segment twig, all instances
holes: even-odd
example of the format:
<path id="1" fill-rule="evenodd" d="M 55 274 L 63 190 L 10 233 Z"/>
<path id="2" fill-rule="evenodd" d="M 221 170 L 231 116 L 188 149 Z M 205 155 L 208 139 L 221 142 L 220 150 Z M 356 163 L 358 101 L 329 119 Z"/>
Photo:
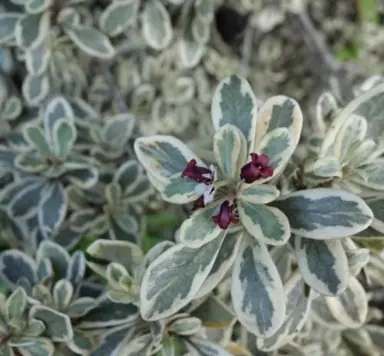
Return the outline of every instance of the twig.
<path id="1" fill-rule="evenodd" d="M 249 72 L 249 64 L 252 51 L 254 29 L 252 26 L 248 26 L 245 32 L 244 37 L 242 49 L 242 58 L 240 70 L 240 74 L 245 78 L 248 76 Z"/>
<path id="2" fill-rule="evenodd" d="M 315 72 L 324 83 L 328 87 L 341 99 L 348 102 L 354 97 L 353 92 L 353 83 L 348 77 L 344 65 L 339 62 L 336 58 L 329 50 L 324 40 L 315 28 L 306 11 L 302 10 L 294 13 L 290 13 L 291 22 L 296 29 L 298 33 L 302 35 L 305 43 L 312 55 L 313 59 L 318 62 L 311 67 L 317 72 Z"/>

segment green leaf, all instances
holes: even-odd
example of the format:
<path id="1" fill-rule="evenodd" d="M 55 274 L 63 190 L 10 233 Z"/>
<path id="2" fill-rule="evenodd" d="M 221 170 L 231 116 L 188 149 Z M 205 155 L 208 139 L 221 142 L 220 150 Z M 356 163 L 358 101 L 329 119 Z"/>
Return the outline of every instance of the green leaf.
<path id="1" fill-rule="evenodd" d="M 134 148 L 138 159 L 145 169 L 160 183 L 167 184 L 170 178 L 178 175 L 180 176 L 190 160 L 195 159 L 198 166 L 205 166 L 203 162 L 183 143 L 175 137 L 162 135 L 154 135 L 156 136 L 144 137 L 140 137 L 135 141 Z"/>
<path id="2" fill-rule="evenodd" d="M 318 239 L 326 239 L 339 238 L 355 234 L 363 230 L 371 224 L 373 215 L 367 204 L 360 198 L 351 193 L 337 189 L 318 188 L 291 193 L 271 203 L 281 210 L 288 218 L 292 232 L 298 235 L 309 238 Z"/>
<path id="3" fill-rule="evenodd" d="M 2 44 L 12 39 L 14 39 L 13 38 L 15 34 L 15 30 L 16 26 L 22 15 L 21 13 L 7 12 L 3 12 L 1 13 L 0 14 L 0 44 Z"/>
<path id="4" fill-rule="evenodd" d="M 11 322 L 19 322 L 22 317 L 25 310 L 27 306 L 27 296 L 23 288 L 19 287 L 10 295 L 7 300 L 6 311 L 6 316 L 8 321 Z"/>
<path id="5" fill-rule="evenodd" d="M 201 320 L 204 327 L 214 329 L 218 329 L 227 328 L 231 326 L 236 322 L 236 318 L 233 313 L 230 309 L 225 303 L 215 296 L 211 295 L 201 304 L 197 308 L 192 311 L 192 315 L 195 316 Z"/>
<path id="6" fill-rule="evenodd" d="M 57 342 L 65 342 L 71 340 L 73 336 L 73 332 L 70 319 L 67 315 L 61 313 L 42 305 L 33 305 L 30 310 L 30 316 L 38 320 L 43 321 L 46 326 L 46 330 L 45 331 L 46 335 L 50 337 L 52 341 Z"/>
<path id="7" fill-rule="evenodd" d="M 142 317 L 146 320 L 157 320 L 169 316 L 173 314 L 188 304 L 196 294 L 211 270 L 224 238 L 217 238 L 198 249 L 194 249 L 178 244 L 168 249 L 151 263 L 145 273 L 141 287 L 140 301 L 141 301 L 140 309 Z"/>
<path id="8" fill-rule="evenodd" d="M 273 176 L 263 180 L 264 181 L 270 180 L 278 176 L 282 172 L 289 160 L 295 148 L 293 139 L 289 131 L 285 128 L 277 128 L 272 131 L 268 132 L 265 137 L 261 140 L 260 144 L 256 150 L 258 153 L 266 155 L 270 161 L 269 166 L 274 169 Z"/>
<path id="9" fill-rule="evenodd" d="M 201 298 L 207 295 L 214 290 L 223 279 L 232 266 L 238 251 L 245 232 L 242 229 L 241 231 L 231 232 L 227 233 L 221 246 L 218 254 L 215 260 L 215 262 L 208 276 L 202 285 L 197 293 L 194 298 L 196 299 Z"/>
<path id="10" fill-rule="evenodd" d="M 65 157 L 69 154 L 72 149 L 76 139 L 77 135 L 76 129 L 73 123 L 67 120 L 59 120 L 54 123 L 53 129 L 53 133 L 52 140 L 54 148 L 54 151 L 57 157 Z"/>
<path id="11" fill-rule="evenodd" d="M 56 308 L 61 311 L 66 311 L 66 310 L 70 303 L 73 295 L 74 291 L 72 284 L 67 280 L 66 279 L 62 279 L 55 283 L 55 284 L 53 288 L 53 298 L 55 305 Z"/>
<path id="12" fill-rule="evenodd" d="M 255 238 L 265 243 L 273 245 L 281 245 L 286 243 L 291 234 L 289 222 L 286 216 L 278 209 L 260 204 L 256 204 L 242 200 L 238 202 L 238 210 L 241 222 L 249 233 Z"/>
<path id="13" fill-rule="evenodd" d="M 89 55 L 95 57 L 103 59 L 111 59 L 115 54 L 115 50 L 108 38 L 102 33 L 91 27 L 80 25 L 76 27 L 65 27 L 65 31 L 77 47 Z"/>
<path id="14" fill-rule="evenodd" d="M 297 261 L 302 275 L 306 283 L 312 288 L 323 295 L 328 295 L 332 296 L 337 295 L 343 292 L 347 286 L 349 274 L 348 261 L 345 251 L 340 240 L 325 240 L 325 241 L 302 238 L 298 236 L 295 239 L 295 249 Z"/>
<path id="15" fill-rule="evenodd" d="M 118 35 L 125 31 L 130 25 L 134 24 L 137 16 L 137 12 L 139 7 L 139 2 L 130 0 L 122 0 L 117 2 L 112 2 L 103 12 L 100 17 L 100 29 L 108 35 L 108 36 L 113 37 Z"/>
<path id="16" fill-rule="evenodd" d="M 293 142 L 293 149 L 295 149 L 299 141 L 303 124 L 303 116 L 299 104 L 294 99 L 281 95 L 269 98 L 262 106 L 259 111 L 257 121 L 256 134 L 254 137 L 256 147 L 261 141 L 265 135 L 279 128 L 286 128 L 289 132 Z"/>
<path id="17" fill-rule="evenodd" d="M 213 221 L 212 216 L 214 216 L 218 208 L 218 204 L 216 203 L 204 208 L 199 209 L 192 214 L 191 217 L 184 221 L 180 228 L 180 242 L 189 247 L 194 248 L 199 248 L 215 239 L 220 235 L 225 236 L 225 232 Z"/>
<path id="18" fill-rule="evenodd" d="M 246 160 L 247 150 L 247 144 L 244 136 L 238 128 L 230 124 L 226 124 L 217 131 L 214 138 L 213 148 L 217 164 L 225 176 L 229 179 L 237 178 L 240 174 L 240 169 Z"/>
<path id="19" fill-rule="evenodd" d="M 349 328 L 356 328 L 361 326 L 366 320 L 368 309 L 368 301 L 367 296 L 363 287 L 355 277 L 350 276 L 347 287 L 342 294 L 337 297 L 326 297 L 326 302 L 334 318 L 344 325 Z"/>
<path id="20" fill-rule="evenodd" d="M 27 14 L 22 17 L 17 23 L 15 29 L 15 35 L 16 41 L 19 47 L 26 49 L 34 47 L 40 43 L 45 37 L 49 32 L 49 27 L 50 21 L 48 12 L 41 14 Z"/>
<path id="21" fill-rule="evenodd" d="M 274 185 L 262 184 L 261 185 L 258 181 L 253 184 L 243 184 L 241 187 L 241 191 L 240 200 L 246 202 L 257 204 L 267 204 L 273 201 L 279 197 L 280 193 L 278 189 Z"/>
<path id="22" fill-rule="evenodd" d="M 51 86 L 50 84 L 49 77 L 45 74 L 39 76 L 35 76 L 28 74 L 25 78 L 22 87 L 22 92 L 25 99 L 31 106 L 38 106 L 47 96 L 49 92 Z"/>
<path id="23" fill-rule="evenodd" d="M 254 139 L 256 127 L 257 113 L 257 107 L 256 98 L 249 83 L 244 79 L 234 75 L 233 75 L 222 80 L 215 90 L 212 100 L 211 113 L 213 125 L 216 131 L 221 127 L 227 124 L 233 125 L 239 129 L 247 140 L 248 146 L 248 152 L 251 152 L 254 144 Z"/>
<path id="24" fill-rule="evenodd" d="M 271 336 L 267 338 L 261 338 L 257 339 L 257 346 L 260 350 L 267 351 L 277 350 L 278 349 L 292 341 L 296 335 L 300 332 L 307 320 L 308 313 L 310 312 L 311 302 L 313 298 L 313 295 L 310 291 L 310 295 L 306 295 L 305 290 L 305 284 L 299 273 L 294 273 L 284 286 L 286 303 L 286 314 L 284 322 L 280 328 Z"/>
<path id="25" fill-rule="evenodd" d="M 50 184 L 45 187 L 44 194 L 44 198 L 41 202 L 41 205 L 38 214 L 39 224 L 43 234 L 48 237 L 51 237 L 58 231 L 66 216 L 68 207 L 67 201 L 67 197 L 63 186 L 60 182 L 56 182 Z"/>
<path id="26" fill-rule="evenodd" d="M 146 3 L 143 11 L 142 18 L 142 27 L 143 35 L 149 46 L 157 50 L 160 50 L 165 48 L 169 45 L 172 40 L 173 36 L 173 32 L 171 22 L 171 20 L 167 11 L 163 4 L 158 0 L 151 0 Z"/>
<path id="27" fill-rule="evenodd" d="M 235 260 L 233 270 L 231 290 L 232 302 L 235 312 L 241 324 L 251 333 L 259 337 L 268 337 L 274 334 L 283 323 L 286 309 L 285 302 L 280 298 L 284 293 L 283 285 L 278 272 L 265 245 L 252 238 L 251 236 L 246 236 L 243 240 L 238 254 Z"/>

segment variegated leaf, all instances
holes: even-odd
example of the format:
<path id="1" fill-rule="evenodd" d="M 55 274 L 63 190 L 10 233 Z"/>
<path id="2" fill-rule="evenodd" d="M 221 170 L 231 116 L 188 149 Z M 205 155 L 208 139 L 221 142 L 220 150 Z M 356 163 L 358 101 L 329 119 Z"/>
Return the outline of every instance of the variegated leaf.
<path id="1" fill-rule="evenodd" d="M 123 1 L 112 2 L 103 12 L 100 17 L 100 29 L 104 32 L 111 37 L 117 36 L 123 32 L 131 25 L 135 22 L 139 6 L 139 2 L 130 0 L 121 0 Z"/>
<path id="2" fill-rule="evenodd" d="M 24 136 L 27 142 L 33 146 L 37 151 L 38 149 L 39 154 L 44 157 L 51 156 L 51 149 L 48 143 L 43 130 L 38 126 L 34 125 L 31 125 L 26 127 L 23 131 Z"/>
<path id="3" fill-rule="evenodd" d="M 45 40 L 31 48 L 25 51 L 25 62 L 29 73 L 33 75 L 42 75 L 46 70 L 48 66 L 51 56 L 51 51 Z"/>
<path id="4" fill-rule="evenodd" d="M 43 190 L 44 186 L 42 181 L 29 181 L 29 184 L 25 186 L 22 190 L 18 191 L 12 198 L 7 207 L 8 214 L 13 218 L 22 219 L 27 219 L 37 214 L 39 206 L 41 202 Z"/>
<path id="5" fill-rule="evenodd" d="M 254 144 L 254 139 L 256 127 L 257 113 L 257 107 L 256 98 L 249 83 L 246 80 L 235 75 L 233 75 L 222 80 L 215 90 L 212 100 L 211 113 L 213 125 L 216 131 L 221 127 L 227 124 L 230 124 L 236 127 L 242 132 L 248 143 L 248 152 L 251 152 Z"/>
<path id="6" fill-rule="evenodd" d="M 319 96 L 316 106 L 316 127 L 320 132 L 320 133 L 324 135 L 326 131 L 328 122 L 332 116 L 338 108 L 337 100 L 333 94 L 329 92 L 325 92 Z"/>
<path id="7" fill-rule="evenodd" d="M 0 254 L 0 280 L 7 285 L 12 289 L 16 287 L 17 283 L 21 278 L 25 278 L 33 286 L 37 281 L 37 272 L 36 274 L 37 267 L 35 262 L 32 258 L 18 250 L 6 250 Z"/>
<path id="8" fill-rule="evenodd" d="M 242 200 L 238 202 L 238 210 L 241 222 L 249 233 L 256 239 L 268 244 L 275 245 L 281 245 L 286 243 L 291 234 L 289 222 L 283 212 L 276 208 L 267 206 L 262 204 L 256 204 Z"/>
<path id="9" fill-rule="evenodd" d="M 368 309 L 368 301 L 367 296 L 363 287 L 355 277 L 350 276 L 347 287 L 342 294 L 337 297 L 326 297 L 326 302 L 334 318 L 347 327 L 352 328 L 360 327 L 366 320 Z"/>
<path id="10" fill-rule="evenodd" d="M 265 181 L 270 180 L 278 176 L 282 172 L 289 160 L 295 148 L 293 138 L 287 128 L 277 128 L 267 133 L 265 137 L 263 137 L 259 145 L 256 149 L 257 153 L 259 153 L 267 156 L 270 160 L 269 165 L 273 170 L 273 176 L 262 180 Z"/>
<path id="11" fill-rule="evenodd" d="M 74 290 L 73 286 L 72 285 L 69 281 L 65 279 L 62 279 L 55 283 L 55 284 L 53 288 L 53 298 L 55 305 L 58 310 L 66 310 L 70 303 L 73 296 Z"/>
<path id="12" fill-rule="evenodd" d="M 34 338 L 33 343 L 28 345 L 24 345 L 18 348 L 18 350 L 22 356 L 33 356 L 37 355 L 42 356 L 53 356 L 54 352 L 55 352 L 55 348 L 51 340 L 44 338 L 40 337 L 42 338 Z M 8 355 L 11 356 L 13 355 Z"/>
<path id="13" fill-rule="evenodd" d="M 336 136 L 333 146 L 333 155 L 337 158 L 342 162 L 351 150 L 354 144 L 359 143 L 363 140 L 366 134 L 367 130 L 367 120 L 363 117 L 354 114 L 349 117 L 345 122 Z"/>
<path id="14" fill-rule="evenodd" d="M 384 159 L 377 159 L 372 163 L 368 165 L 355 170 L 358 175 L 352 180 L 358 184 L 369 189 L 384 191 Z"/>
<path id="15" fill-rule="evenodd" d="M 383 134 L 384 124 L 382 114 L 383 110 L 382 105 L 384 93 L 384 85 L 381 84 L 355 98 L 338 114 L 336 119 L 332 123 L 332 125 L 328 131 L 322 146 L 321 153 L 323 156 L 332 146 L 336 136 L 342 126 L 349 117 L 354 114 L 362 116 L 366 119 L 368 124 L 367 137 L 372 138 L 376 138 Z"/>
<path id="16" fill-rule="evenodd" d="M 154 49 L 159 50 L 166 48 L 170 43 L 173 37 L 173 32 L 172 27 L 171 20 L 167 11 L 163 4 L 158 0 L 151 0 L 147 2 L 144 8 L 142 18 L 142 25 L 143 35 L 148 44 Z"/>
<path id="17" fill-rule="evenodd" d="M 88 259 L 88 266 L 92 269 L 96 267 L 95 272 L 99 273 L 100 268 L 96 269 L 99 261 L 104 266 L 111 262 L 119 263 L 124 266 L 131 275 L 133 275 L 135 268 L 141 263 L 143 258 L 143 254 L 139 246 L 133 243 L 125 241 L 97 240 L 88 247 L 86 253 L 93 259 Z M 105 275 L 103 271 L 100 274 Z"/>
<path id="18" fill-rule="evenodd" d="M 138 319 L 138 309 L 132 304 L 116 303 L 112 302 L 107 299 L 103 299 L 98 304 L 83 317 L 78 325 L 81 329 L 85 329 L 104 328 L 112 326 L 115 327 L 123 324 L 128 325 Z"/>
<path id="19" fill-rule="evenodd" d="M 214 216 L 218 208 L 218 203 L 213 204 L 201 209 L 199 209 L 192 214 L 191 217 L 184 221 L 180 228 L 180 242 L 189 247 L 194 248 L 199 248 L 206 244 L 210 242 L 219 236 L 225 236 L 225 231 L 223 230 L 213 221 L 212 216 Z"/>
<path id="20" fill-rule="evenodd" d="M 197 308 L 192 311 L 192 315 L 197 317 L 201 320 L 204 327 L 212 329 L 226 329 L 233 325 L 236 321 L 236 317 L 231 309 L 222 301 L 217 297 L 211 295 L 205 299 L 203 303 L 199 304 Z"/>
<path id="21" fill-rule="evenodd" d="M 205 184 L 198 184 L 193 180 L 186 178 L 182 177 L 178 173 L 173 177 L 169 178 L 169 181 L 163 186 L 155 186 L 160 192 L 163 199 L 168 202 L 175 204 L 184 204 L 189 203 L 194 201 L 203 194 L 207 187 Z"/>
<path id="22" fill-rule="evenodd" d="M 52 341 L 57 342 L 65 342 L 71 340 L 73 336 L 73 332 L 70 319 L 67 315 L 56 311 L 45 306 L 36 304 L 31 307 L 30 312 L 30 316 L 38 320 L 43 321 L 46 326 L 45 334 L 49 336 Z"/>
<path id="23" fill-rule="evenodd" d="M 240 169 L 246 160 L 247 150 L 247 143 L 243 134 L 237 127 L 230 124 L 226 124 L 217 131 L 214 137 L 213 147 L 216 161 L 224 176 L 230 179 L 236 179 L 240 174 Z"/>
<path id="24" fill-rule="evenodd" d="M 306 322 L 308 313 L 309 313 L 313 295 L 310 291 L 310 295 L 306 295 L 305 290 L 305 284 L 299 273 L 296 273 L 290 278 L 284 286 L 285 290 L 286 306 L 286 316 L 283 325 L 271 337 L 257 339 L 257 346 L 260 350 L 267 351 L 276 350 L 288 343 L 300 332 Z"/>
<path id="25" fill-rule="evenodd" d="M 198 249 L 194 249 L 178 244 L 168 249 L 161 255 L 151 263 L 146 272 L 142 281 L 140 299 L 141 303 L 140 307 L 142 317 L 146 320 L 156 320 L 171 315 L 182 308 L 189 303 L 198 291 L 211 270 L 220 249 L 224 237 L 217 238 Z"/>
<path id="26" fill-rule="evenodd" d="M 127 114 L 119 114 L 109 118 L 102 130 L 101 135 L 104 142 L 114 148 L 118 148 L 123 147 L 126 145 L 128 139 L 131 135 L 134 127 L 135 121 L 131 115 Z"/>
<path id="27" fill-rule="evenodd" d="M 55 122 L 53 128 L 52 137 L 51 138 L 54 150 L 53 151 L 57 157 L 65 158 L 71 151 L 76 139 L 77 133 L 76 129 L 74 125 L 71 121 L 65 120 L 59 120 Z"/>
<path id="28" fill-rule="evenodd" d="M 38 106 L 47 96 L 51 87 L 50 79 L 45 73 L 39 76 L 35 76 L 30 74 L 28 74 L 23 81 L 22 90 L 23 95 L 28 104 L 32 106 Z"/>
<path id="29" fill-rule="evenodd" d="M 195 299 L 201 298 L 209 294 L 223 279 L 232 266 L 240 246 L 242 240 L 245 233 L 244 231 L 237 231 L 235 232 L 230 232 L 226 235 L 219 252 L 217 256 L 214 264 L 208 276 L 202 285 L 197 293 L 194 298 Z"/>
<path id="30" fill-rule="evenodd" d="M 66 216 L 68 206 L 67 201 L 67 197 L 64 188 L 60 182 L 55 182 L 45 186 L 43 193 L 43 197 L 41 203 L 38 214 L 39 222 L 40 227 L 44 235 L 51 238 L 63 222 Z"/>
<path id="31" fill-rule="evenodd" d="M 276 186 L 272 185 L 264 184 L 260 184 L 258 181 L 253 184 L 243 184 L 241 188 L 241 192 L 240 199 L 242 201 L 251 203 L 256 204 L 267 204 L 273 201 L 279 197 L 280 193 Z"/>
<path id="32" fill-rule="evenodd" d="M 27 49 L 35 46 L 42 41 L 49 31 L 49 13 L 45 13 L 41 14 L 25 14 L 17 23 L 15 29 L 15 36 L 17 44 L 21 47 Z"/>
<path id="33" fill-rule="evenodd" d="M 364 326 L 365 329 L 368 333 L 373 343 L 380 353 L 384 353 L 384 328 L 381 326 L 370 324 Z"/>
<path id="34" fill-rule="evenodd" d="M 235 260 L 233 270 L 231 292 L 233 307 L 240 322 L 249 332 L 259 337 L 267 337 L 273 335 L 281 326 L 284 320 L 286 307 L 284 302 L 281 297 L 284 293 L 284 289 L 278 272 L 265 245 L 250 236 L 246 236 L 243 240 L 238 254 Z"/>
<path id="35" fill-rule="evenodd" d="M 332 156 L 328 156 L 319 159 L 305 166 L 305 173 L 313 175 L 317 177 L 323 178 L 327 178 L 342 177 L 342 168 L 339 161 L 336 157 Z"/>
<path id="36" fill-rule="evenodd" d="M 366 203 L 360 198 L 349 192 L 336 189 L 324 188 L 313 189 L 300 191 L 289 194 L 274 201 L 272 205 L 280 209 L 288 218 L 292 233 L 308 238 L 319 239 L 324 239 L 339 238 L 355 234 L 365 229 L 371 224 L 373 217 L 372 212 Z"/>
<path id="37" fill-rule="evenodd" d="M 282 281 L 285 282 L 291 275 L 292 268 L 292 264 L 294 259 L 292 248 L 290 245 L 286 244 L 285 245 L 273 247 L 271 251 L 270 250 L 271 257 L 274 262 Z"/>
<path id="38" fill-rule="evenodd" d="M 232 356 L 229 352 L 220 346 L 210 341 L 195 337 L 188 339 L 188 345 L 187 347 L 191 352 L 194 356 L 196 352 L 199 356 Z"/>
<path id="39" fill-rule="evenodd" d="M 49 259 L 52 264 L 53 268 L 55 272 L 55 277 L 59 279 L 66 278 L 67 273 L 70 261 L 70 257 L 67 251 L 61 246 L 54 242 L 49 240 L 45 240 L 40 244 L 36 254 L 36 260 L 40 261 L 46 258 Z"/>
<path id="40" fill-rule="evenodd" d="M 371 226 L 373 228 L 381 233 L 384 233 L 384 197 L 380 197 L 376 198 L 373 198 L 365 200 L 372 211 L 374 216 L 373 221 Z"/>
<path id="41" fill-rule="evenodd" d="M 204 53 L 205 45 L 195 40 L 193 32 L 193 25 L 192 21 L 189 21 L 184 28 L 181 39 L 178 46 L 180 59 L 182 66 L 186 68 L 193 68 L 198 64 L 202 57 Z"/>
<path id="42" fill-rule="evenodd" d="M 202 326 L 201 320 L 195 317 L 185 317 L 187 318 L 182 318 L 178 319 L 173 322 L 168 326 L 168 330 L 176 334 L 189 336 L 187 335 L 192 335 L 198 332 Z"/>
<path id="43" fill-rule="evenodd" d="M 325 241 L 303 238 L 296 235 L 295 242 L 295 249 L 297 261 L 303 278 L 308 285 L 322 295 L 338 295 L 344 291 L 347 286 L 349 275 L 348 261 L 344 249 L 340 240 L 325 240 Z"/>
<path id="44" fill-rule="evenodd" d="M 13 39 L 13 38 L 15 34 L 15 30 L 16 26 L 22 15 L 21 13 L 11 12 L 8 11 L 0 13 L 0 42 L 1 44 Z"/>
<path id="45" fill-rule="evenodd" d="M 265 102 L 260 109 L 258 114 L 256 132 L 254 137 L 255 145 L 259 145 L 265 135 L 273 131 L 278 128 L 286 128 L 289 132 L 293 142 L 293 149 L 295 149 L 300 139 L 303 122 L 303 116 L 299 104 L 294 99 L 281 95 L 272 97 Z"/>
<path id="46" fill-rule="evenodd" d="M 77 47 L 89 55 L 95 57 L 103 59 L 109 59 L 113 58 L 115 54 L 115 50 L 108 38 L 101 32 L 91 27 L 83 25 L 79 25 L 75 27 L 64 27 L 65 32 L 71 39 Z"/>

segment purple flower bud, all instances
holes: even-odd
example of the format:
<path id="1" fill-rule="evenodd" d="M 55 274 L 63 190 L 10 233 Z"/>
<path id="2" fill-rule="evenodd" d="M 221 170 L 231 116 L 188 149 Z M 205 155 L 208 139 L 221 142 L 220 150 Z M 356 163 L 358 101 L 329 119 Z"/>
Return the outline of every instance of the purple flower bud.
<path id="1" fill-rule="evenodd" d="M 234 204 L 230 205 L 229 201 L 226 201 L 221 204 L 219 213 L 215 216 L 212 217 L 212 219 L 221 229 L 226 230 L 231 223 L 237 223 L 239 220 L 235 212 L 235 206 Z"/>
<path id="2" fill-rule="evenodd" d="M 244 165 L 241 169 L 240 178 L 246 182 L 244 183 L 252 183 L 261 178 L 267 178 L 273 176 L 273 169 L 269 165 L 270 160 L 269 160 L 268 156 L 264 155 L 259 155 L 255 153 L 251 153 L 251 162 Z"/>
<path id="3" fill-rule="evenodd" d="M 212 172 L 210 169 L 203 167 L 197 166 L 197 163 L 195 159 L 192 159 L 187 165 L 187 166 L 182 173 L 182 177 L 187 177 L 197 182 L 198 183 L 203 183 L 208 184 L 212 183 Z"/>

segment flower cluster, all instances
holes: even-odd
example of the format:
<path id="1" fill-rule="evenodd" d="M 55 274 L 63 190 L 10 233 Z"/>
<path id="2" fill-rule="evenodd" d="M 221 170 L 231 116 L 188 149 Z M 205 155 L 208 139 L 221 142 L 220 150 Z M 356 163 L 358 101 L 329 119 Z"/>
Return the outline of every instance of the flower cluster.
<path id="1" fill-rule="evenodd" d="M 215 175 L 212 169 L 198 166 L 195 159 L 191 159 L 182 173 L 182 178 L 186 177 L 193 180 L 198 183 L 203 183 L 208 186 L 203 195 L 200 196 L 194 203 L 193 210 L 204 208 L 209 202 L 213 200 L 215 188 L 214 185 L 215 181 L 214 177 Z M 273 168 L 269 166 L 270 162 L 269 157 L 263 154 L 250 153 L 251 161 L 242 166 L 240 175 L 240 179 L 248 184 L 254 183 L 256 180 L 268 178 L 273 175 Z M 219 213 L 211 218 L 221 229 L 226 230 L 230 224 L 239 222 L 239 220 L 235 198 L 232 203 L 228 200 L 225 200 L 220 206 Z"/>

